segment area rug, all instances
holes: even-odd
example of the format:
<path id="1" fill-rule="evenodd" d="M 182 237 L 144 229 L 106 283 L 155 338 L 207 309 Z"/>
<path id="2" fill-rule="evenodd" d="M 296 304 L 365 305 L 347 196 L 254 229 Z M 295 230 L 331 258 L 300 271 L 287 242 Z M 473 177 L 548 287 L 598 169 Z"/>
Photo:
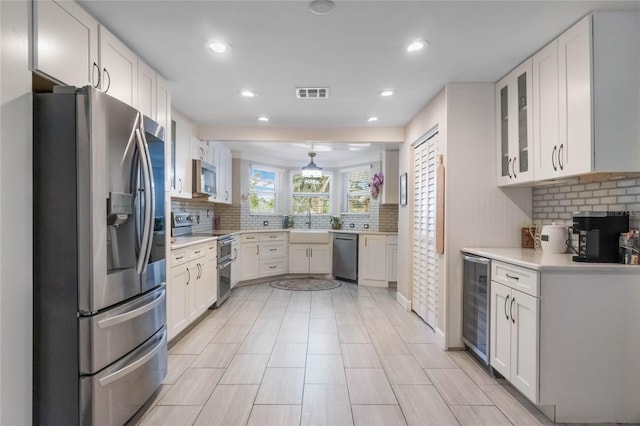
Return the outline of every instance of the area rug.
<path id="1" fill-rule="evenodd" d="M 311 291 L 328 290 L 342 286 L 340 281 L 320 278 L 306 277 L 302 278 L 294 278 L 277 280 L 270 282 L 270 286 L 280 289 L 298 291 Z"/>

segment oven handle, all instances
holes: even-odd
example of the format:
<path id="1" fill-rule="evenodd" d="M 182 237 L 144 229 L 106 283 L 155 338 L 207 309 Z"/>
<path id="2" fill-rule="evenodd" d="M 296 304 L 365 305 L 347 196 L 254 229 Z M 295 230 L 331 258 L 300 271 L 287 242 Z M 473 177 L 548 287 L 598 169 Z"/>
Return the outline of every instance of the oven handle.
<path id="1" fill-rule="evenodd" d="M 235 262 L 235 259 L 232 259 L 222 264 L 218 265 L 217 264 L 217 269 L 223 269 L 230 265 L 231 264 Z"/>

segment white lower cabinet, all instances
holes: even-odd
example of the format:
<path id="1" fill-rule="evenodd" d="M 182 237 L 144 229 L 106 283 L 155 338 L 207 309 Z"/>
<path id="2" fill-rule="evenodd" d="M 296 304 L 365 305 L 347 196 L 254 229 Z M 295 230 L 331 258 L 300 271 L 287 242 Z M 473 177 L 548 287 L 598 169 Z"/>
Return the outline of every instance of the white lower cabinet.
<path id="1" fill-rule="evenodd" d="M 217 267 L 216 241 L 211 242 L 173 251 L 171 257 L 170 279 L 167 288 L 167 319 L 168 339 L 170 340 L 177 335 L 191 323 L 203 314 L 217 299 Z"/>
<path id="2" fill-rule="evenodd" d="M 302 273 L 325 274 L 331 273 L 332 263 L 331 244 L 289 244 L 289 273 Z"/>
<path id="3" fill-rule="evenodd" d="M 287 237 L 287 233 L 282 232 L 255 233 L 243 234 L 241 237 L 241 243 L 242 270 L 241 279 L 242 281 L 271 276 L 284 274 L 288 272 Z"/>
<path id="4" fill-rule="evenodd" d="M 517 389 L 534 403 L 538 403 L 538 371 L 539 367 L 538 350 L 539 335 L 538 328 L 539 306 L 539 299 L 535 297 L 493 280 L 491 284 L 491 298 L 490 363 L 493 368 L 501 374 Z M 501 263 L 492 261 L 492 274 Z M 512 279 L 517 283 L 521 277 L 511 274 Z"/>
<path id="5" fill-rule="evenodd" d="M 387 247 L 386 258 L 387 266 L 386 270 L 387 278 L 386 278 L 388 282 L 397 282 L 397 275 L 398 253 L 398 241 L 397 236 L 387 236 Z"/>
<path id="6" fill-rule="evenodd" d="M 387 285 L 386 257 L 387 247 L 385 235 L 365 234 L 367 235 L 360 235 L 359 241 L 358 264 L 358 284 L 362 285 L 386 287 Z"/>

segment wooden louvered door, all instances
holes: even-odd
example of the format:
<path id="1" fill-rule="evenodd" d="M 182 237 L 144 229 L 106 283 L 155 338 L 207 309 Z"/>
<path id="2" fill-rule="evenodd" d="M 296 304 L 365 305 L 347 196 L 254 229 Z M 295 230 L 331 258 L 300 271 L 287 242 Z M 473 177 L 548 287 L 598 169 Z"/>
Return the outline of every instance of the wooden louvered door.
<path id="1" fill-rule="evenodd" d="M 414 147 L 413 194 L 413 287 L 412 302 L 413 310 L 432 327 L 436 327 L 437 307 L 437 284 L 438 276 L 436 246 L 436 229 L 435 225 L 437 196 L 436 189 L 437 154 L 438 137 L 436 133 Z"/>

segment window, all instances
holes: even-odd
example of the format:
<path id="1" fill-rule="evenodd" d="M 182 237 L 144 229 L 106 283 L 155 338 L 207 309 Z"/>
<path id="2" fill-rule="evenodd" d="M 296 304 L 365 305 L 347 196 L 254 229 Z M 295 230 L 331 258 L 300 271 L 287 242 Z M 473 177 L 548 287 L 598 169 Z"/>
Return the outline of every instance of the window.
<path id="1" fill-rule="evenodd" d="M 326 174 L 319 177 L 305 177 L 298 173 L 292 174 L 292 212 L 295 214 L 305 214 L 310 211 L 313 214 L 330 214 L 330 208 L 331 176 Z"/>
<path id="2" fill-rule="evenodd" d="M 251 213 L 272 214 L 276 212 L 276 188 L 277 172 L 257 167 L 250 167 L 249 191 L 250 195 L 249 204 Z"/>
<path id="3" fill-rule="evenodd" d="M 356 213 L 365 214 L 369 213 L 370 200 L 371 172 L 371 168 L 367 166 L 362 168 L 353 169 L 343 173 L 344 190 L 343 207 L 343 211 L 347 213 Z"/>

